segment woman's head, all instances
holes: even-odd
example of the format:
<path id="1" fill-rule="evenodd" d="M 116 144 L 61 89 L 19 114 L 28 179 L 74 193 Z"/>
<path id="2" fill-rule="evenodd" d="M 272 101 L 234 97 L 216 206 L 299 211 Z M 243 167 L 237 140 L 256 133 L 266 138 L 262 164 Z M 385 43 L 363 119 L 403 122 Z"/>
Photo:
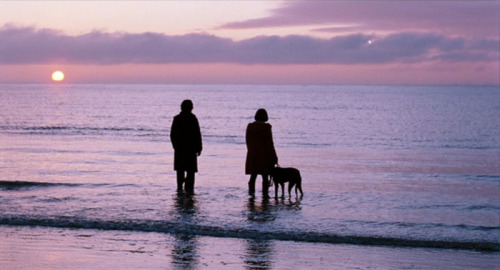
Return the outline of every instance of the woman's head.
<path id="1" fill-rule="evenodd" d="M 261 108 L 262 109 L 258 109 L 256 113 L 254 118 L 256 121 L 263 122 L 267 122 L 268 120 L 268 115 L 266 110 Z"/>
<path id="2" fill-rule="evenodd" d="M 184 100 L 181 104 L 181 111 L 184 112 L 191 112 L 193 108 L 193 104 L 191 100 Z"/>

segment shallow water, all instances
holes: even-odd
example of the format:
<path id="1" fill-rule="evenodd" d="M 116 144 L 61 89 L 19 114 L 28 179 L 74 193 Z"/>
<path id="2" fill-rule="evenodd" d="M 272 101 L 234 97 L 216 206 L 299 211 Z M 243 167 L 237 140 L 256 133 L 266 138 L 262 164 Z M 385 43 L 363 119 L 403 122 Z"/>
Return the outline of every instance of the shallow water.
<path id="1" fill-rule="evenodd" d="M 84 229 L 83 235 L 97 231 L 124 233 L 135 238 L 157 233 L 170 240 L 181 235 L 192 236 L 208 243 L 219 242 L 241 248 L 249 241 L 270 241 L 271 245 L 300 246 L 325 245 L 334 250 L 349 246 L 344 250 L 394 249 L 417 254 L 429 252 L 418 248 L 447 248 L 436 253 L 456 254 L 456 260 L 466 260 L 463 254 L 485 251 L 498 255 L 500 239 L 500 91 L 494 87 L 338 86 L 160 85 L 0 85 L 0 171 L 0 225 L 3 230 L 19 230 L 43 235 Z M 303 177 L 304 197 L 265 198 L 259 193 L 254 197 L 248 195 L 244 165 L 245 154 L 244 133 L 256 110 L 261 107 L 268 109 L 280 165 L 299 168 Z M 192 98 L 200 123 L 204 141 L 204 151 L 200 157 L 194 197 L 175 194 L 175 175 L 172 169 L 173 153 L 168 136 L 172 118 L 178 112 L 181 100 Z M 317 260 L 316 250 L 302 255 Z M 293 268 L 295 259 L 282 267 Z M 94 244 L 104 241 L 99 235 Z"/>

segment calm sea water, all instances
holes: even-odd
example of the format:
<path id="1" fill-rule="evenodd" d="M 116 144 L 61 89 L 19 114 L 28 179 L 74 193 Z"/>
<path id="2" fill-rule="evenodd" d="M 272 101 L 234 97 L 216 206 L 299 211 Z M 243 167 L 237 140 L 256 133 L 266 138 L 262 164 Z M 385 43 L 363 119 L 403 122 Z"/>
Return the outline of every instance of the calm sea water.
<path id="1" fill-rule="evenodd" d="M 500 91 L 497 87 L 459 86 L 385 86 L 195 85 L 102 85 L 2 84 L 0 91 L 0 228 L 22 228 L 35 231 L 43 228 L 80 229 L 137 233 L 151 232 L 164 234 L 269 241 L 290 240 L 297 243 L 350 244 L 364 246 L 387 246 L 399 248 L 444 248 L 459 250 L 498 252 L 500 244 Z M 246 150 L 244 138 L 245 129 L 258 108 L 266 108 L 269 114 L 280 166 L 300 168 L 303 178 L 304 197 L 264 198 L 258 191 L 255 197 L 248 196 L 244 166 Z M 204 149 L 199 159 L 199 172 L 196 176 L 195 197 L 177 195 L 172 150 L 169 134 L 172 117 L 177 114 L 183 99 L 191 99 L 202 130 Z M 265 253 L 270 247 L 266 246 L 256 253 Z"/>

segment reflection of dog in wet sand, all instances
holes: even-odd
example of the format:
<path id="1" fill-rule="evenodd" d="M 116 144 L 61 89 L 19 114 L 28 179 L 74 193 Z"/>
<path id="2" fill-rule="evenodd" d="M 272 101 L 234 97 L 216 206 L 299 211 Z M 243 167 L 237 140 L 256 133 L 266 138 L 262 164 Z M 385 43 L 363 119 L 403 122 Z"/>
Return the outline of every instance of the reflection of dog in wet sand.
<path id="1" fill-rule="evenodd" d="M 303 193 L 301 185 L 302 180 L 299 169 L 293 168 L 287 168 L 275 167 L 270 170 L 270 179 L 274 182 L 275 186 L 275 197 L 278 197 L 278 193 L 279 185 L 281 185 L 282 193 L 282 197 L 284 197 L 284 185 L 287 181 L 289 183 L 288 188 L 288 193 L 291 198 L 291 190 L 295 185 L 295 192 L 297 197 L 297 190 L 299 190 L 302 197 Z"/>

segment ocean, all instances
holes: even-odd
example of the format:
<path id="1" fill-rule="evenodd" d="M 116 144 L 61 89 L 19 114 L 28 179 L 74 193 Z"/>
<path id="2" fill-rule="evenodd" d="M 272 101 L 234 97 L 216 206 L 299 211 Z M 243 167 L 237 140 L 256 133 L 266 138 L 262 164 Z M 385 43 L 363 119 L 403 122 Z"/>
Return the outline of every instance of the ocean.
<path id="1" fill-rule="evenodd" d="M 157 85 L 135 84 L 0 84 L 0 268 L 5 269 L 390 269 L 500 269 L 500 88 L 493 86 L 384 86 L 362 85 Z M 253 197 L 248 194 L 248 176 L 244 174 L 246 126 L 260 107 L 268 111 L 280 167 L 296 167 L 302 173 L 304 196 L 274 197 L 274 186 L 270 190 L 270 198 L 261 194 L 261 177 L 257 179 L 257 192 Z M 172 149 L 169 137 L 171 123 L 183 99 L 191 99 L 201 127 L 204 148 L 200 157 L 194 195 L 177 194 Z"/>

